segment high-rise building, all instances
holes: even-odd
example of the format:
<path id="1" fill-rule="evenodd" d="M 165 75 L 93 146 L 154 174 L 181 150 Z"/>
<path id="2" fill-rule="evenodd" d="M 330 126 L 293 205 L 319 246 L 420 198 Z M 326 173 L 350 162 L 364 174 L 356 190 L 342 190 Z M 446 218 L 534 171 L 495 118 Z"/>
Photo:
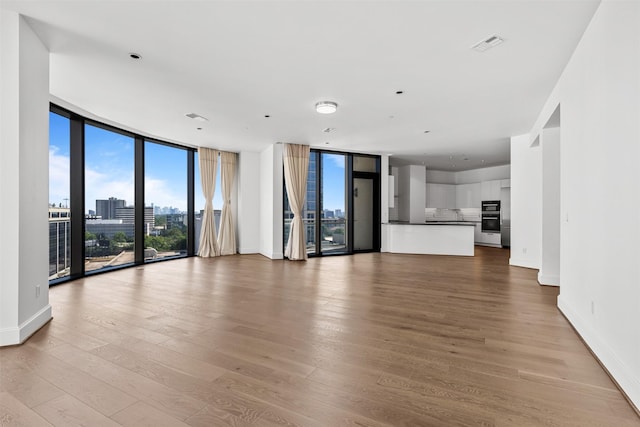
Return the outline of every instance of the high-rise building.
<path id="1" fill-rule="evenodd" d="M 96 210 L 95 214 L 103 219 L 116 219 L 116 209 L 120 208 L 124 208 L 126 205 L 126 201 L 122 199 L 118 199 L 114 197 L 109 197 L 109 199 L 102 199 L 96 200 Z"/>
<path id="2" fill-rule="evenodd" d="M 50 207 L 49 210 L 49 278 L 61 277 L 68 274 L 68 269 L 70 266 L 70 208 Z"/>
<path id="3" fill-rule="evenodd" d="M 135 220 L 135 209 L 132 205 L 128 207 L 120 207 L 116 208 L 115 213 L 114 219 L 121 219 L 126 224 L 134 224 Z M 144 223 L 146 228 L 148 224 L 152 229 L 155 225 L 154 207 L 145 207 L 144 212 Z"/>

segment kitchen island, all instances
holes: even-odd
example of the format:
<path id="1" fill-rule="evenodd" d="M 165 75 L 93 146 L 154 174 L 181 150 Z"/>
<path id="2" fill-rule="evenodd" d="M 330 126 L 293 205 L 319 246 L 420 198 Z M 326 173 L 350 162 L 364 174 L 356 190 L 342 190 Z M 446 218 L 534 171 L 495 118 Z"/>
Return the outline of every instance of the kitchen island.
<path id="1" fill-rule="evenodd" d="M 475 223 L 460 221 L 430 221 L 424 223 L 390 222 L 382 225 L 383 244 L 382 252 L 417 254 L 474 256 L 474 235 Z"/>

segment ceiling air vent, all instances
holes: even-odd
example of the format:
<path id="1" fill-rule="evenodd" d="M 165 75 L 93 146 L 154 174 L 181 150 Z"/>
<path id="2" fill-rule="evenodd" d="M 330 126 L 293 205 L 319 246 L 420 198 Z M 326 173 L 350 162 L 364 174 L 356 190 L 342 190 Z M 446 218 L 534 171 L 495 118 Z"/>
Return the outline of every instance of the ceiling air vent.
<path id="1" fill-rule="evenodd" d="M 472 49 L 479 52 L 483 52 L 504 42 L 504 39 L 496 35 L 493 35 L 479 42 L 472 46 Z"/>
<path id="2" fill-rule="evenodd" d="M 190 113 L 185 115 L 187 117 L 194 119 L 198 121 L 208 121 L 208 119 L 195 113 Z"/>

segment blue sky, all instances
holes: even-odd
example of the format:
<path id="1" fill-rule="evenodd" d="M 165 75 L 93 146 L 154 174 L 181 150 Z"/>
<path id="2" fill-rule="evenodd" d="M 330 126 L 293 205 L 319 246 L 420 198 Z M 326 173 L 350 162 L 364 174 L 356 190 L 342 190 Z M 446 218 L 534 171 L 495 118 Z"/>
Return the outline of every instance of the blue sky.
<path id="1" fill-rule="evenodd" d="M 322 185 L 323 191 L 323 209 L 327 209 L 332 210 L 341 209 L 344 214 L 345 210 L 345 156 L 340 154 L 334 154 L 322 153 L 323 181 Z"/>
<path id="2" fill-rule="evenodd" d="M 134 204 L 134 142 L 133 138 L 88 125 L 85 129 L 86 146 L 85 151 L 85 211 L 95 210 L 95 200 L 113 197 L 126 200 L 127 204 Z M 186 194 L 187 190 L 187 151 L 158 144 L 147 142 L 145 146 L 145 206 L 174 207 L 186 212 L 187 206 Z M 50 145 L 49 152 L 50 176 L 49 197 L 50 203 L 66 205 L 69 197 L 69 120 L 51 112 L 50 117 Z M 199 180 L 199 174 L 196 155 L 196 210 L 204 209 L 204 200 Z M 219 176 L 214 201 L 214 208 L 218 209 L 222 207 Z"/>
<path id="3" fill-rule="evenodd" d="M 113 197 L 126 200 L 127 204 L 134 204 L 134 142 L 133 138 L 88 125 L 85 128 L 86 147 L 85 152 L 85 211 L 95 210 L 95 200 Z M 186 151 L 158 144 L 146 142 L 145 147 L 145 206 L 173 207 L 183 211 L 187 211 Z M 66 205 L 69 197 L 69 120 L 51 112 L 50 121 L 49 177 L 50 176 L 49 197 L 50 203 Z M 345 187 L 344 183 L 345 165 L 345 155 L 324 153 L 323 158 L 323 177 L 324 209 L 345 211 Z M 196 153 L 195 170 L 195 208 L 197 212 L 205 207 L 200 183 L 198 162 Z M 222 203 L 220 184 L 220 167 L 218 167 L 213 209 L 221 209 Z"/>

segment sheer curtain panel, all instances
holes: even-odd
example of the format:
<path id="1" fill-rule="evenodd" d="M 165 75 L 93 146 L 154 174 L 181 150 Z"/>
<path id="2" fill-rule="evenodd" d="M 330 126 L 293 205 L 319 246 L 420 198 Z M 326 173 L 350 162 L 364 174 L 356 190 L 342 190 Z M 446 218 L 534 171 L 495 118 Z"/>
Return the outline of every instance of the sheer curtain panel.
<path id="1" fill-rule="evenodd" d="M 200 242 L 198 250 L 198 255 L 202 257 L 212 257 L 219 256 L 220 252 L 217 241 L 212 200 L 215 192 L 216 176 L 217 169 L 218 151 L 207 148 L 199 147 L 198 149 L 201 180 L 201 184 L 205 201 L 205 206 L 200 235 Z"/>
<path id="2" fill-rule="evenodd" d="M 307 260 L 306 241 L 306 234 L 302 216 L 305 201 L 310 151 L 310 147 L 306 145 L 288 144 L 284 144 L 283 158 L 285 177 L 285 184 L 290 206 L 293 214 L 289 236 L 285 252 L 285 256 L 290 260 Z"/>
<path id="3" fill-rule="evenodd" d="M 221 255 L 232 255 L 236 253 L 235 227 L 231 207 L 231 196 L 233 183 L 235 175 L 236 154 L 231 152 L 220 152 L 221 166 L 221 185 L 223 204 L 220 222 L 220 228 L 218 238 L 218 243 Z"/>

